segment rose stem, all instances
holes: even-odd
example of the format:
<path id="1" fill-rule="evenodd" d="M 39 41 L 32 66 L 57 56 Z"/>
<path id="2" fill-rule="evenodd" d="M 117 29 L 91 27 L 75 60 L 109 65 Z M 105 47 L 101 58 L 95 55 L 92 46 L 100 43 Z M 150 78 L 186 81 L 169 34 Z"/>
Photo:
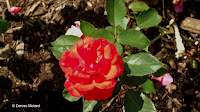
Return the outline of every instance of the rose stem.
<path id="1" fill-rule="evenodd" d="M 168 32 L 161 34 L 156 37 L 151 41 L 150 40 L 150 44 L 152 44 L 159 39 L 165 35 L 172 34 L 174 34 L 174 32 Z"/>

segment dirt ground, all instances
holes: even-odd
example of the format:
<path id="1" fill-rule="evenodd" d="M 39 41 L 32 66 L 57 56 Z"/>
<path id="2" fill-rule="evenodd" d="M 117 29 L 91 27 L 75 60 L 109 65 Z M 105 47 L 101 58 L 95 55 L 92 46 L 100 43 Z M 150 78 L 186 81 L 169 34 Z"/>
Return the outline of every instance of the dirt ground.
<path id="1" fill-rule="evenodd" d="M 104 14 L 105 0 L 42 0 L 38 1 L 30 0 L 10 0 L 10 4 L 13 6 L 19 6 L 23 9 L 15 16 L 11 15 L 7 10 L 6 2 L 0 2 L 0 16 L 10 21 L 12 25 L 7 32 L 0 35 L 0 46 L 2 47 L 8 44 L 11 49 L 11 53 L 8 58 L 4 60 L 0 60 L 0 112 L 16 112 L 49 111 L 47 112 L 56 111 L 60 112 L 64 111 L 77 112 L 82 112 L 82 100 L 73 103 L 69 102 L 62 97 L 63 86 L 65 79 L 64 74 L 60 68 L 58 62 L 53 55 L 50 49 L 50 43 L 61 35 L 65 34 L 66 30 L 72 26 L 75 21 L 82 19 L 92 23 L 97 28 L 104 28 L 109 25 L 107 18 Z M 168 71 L 174 79 L 173 85 L 177 88 L 171 92 L 157 82 L 154 82 L 157 94 L 156 95 L 150 94 L 147 96 L 154 102 L 156 107 L 159 112 L 200 112 L 200 68 L 199 62 L 200 53 L 191 54 L 193 50 L 194 43 L 190 43 L 189 45 L 186 45 L 186 52 L 197 61 L 198 66 L 196 69 L 187 62 L 188 58 L 181 58 L 179 59 L 173 58 L 169 60 L 160 60 L 170 67 Z M 178 26 L 185 17 L 192 17 L 200 19 L 200 2 L 197 0 L 192 0 L 184 2 L 184 12 L 177 15 L 174 12 L 171 1 L 164 1 L 165 8 L 163 9 L 162 0 L 159 0 L 158 4 L 151 6 L 158 10 L 160 15 L 163 16 L 163 10 L 167 19 L 172 17 L 176 18 Z M 165 58 L 173 56 L 176 50 L 173 35 L 170 36 L 173 38 L 164 37 L 157 41 L 150 47 L 149 52 L 159 58 Z M 122 112 L 124 103 L 123 94 L 119 94 L 109 107 L 105 108 L 111 99 L 105 100 L 97 111 L 112 112 Z M 143 33 L 151 40 L 159 34 L 159 29 L 155 28 L 145 29 Z M 182 37 L 191 37 L 194 41 L 199 41 L 199 35 L 180 29 L 180 33 Z M 41 106 L 38 108 L 13 108 L 11 104 L 35 104 Z M 23 41 L 24 43 L 24 53 L 21 57 L 16 55 L 16 47 Z M 163 20 L 161 25 L 165 26 L 169 23 Z M 131 21 L 133 27 L 136 21 Z M 198 50 L 200 46 L 195 46 Z"/>

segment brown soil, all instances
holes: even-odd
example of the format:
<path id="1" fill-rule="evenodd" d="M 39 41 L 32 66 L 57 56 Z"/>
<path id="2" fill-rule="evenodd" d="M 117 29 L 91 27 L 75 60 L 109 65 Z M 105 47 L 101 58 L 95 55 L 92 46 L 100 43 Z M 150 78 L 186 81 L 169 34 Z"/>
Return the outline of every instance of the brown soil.
<path id="1" fill-rule="evenodd" d="M 4 2 L 0 3 L 0 14 L 6 19 L 10 21 L 12 25 L 7 32 L 0 35 L 0 41 L 2 45 L 9 44 L 12 51 L 11 55 L 6 60 L 0 61 L 0 111 L 16 112 L 49 111 L 56 111 L 60 112 L 64 111 L 77 112 L 82 112 L 82 100 L 73 103 L 69 102 L 62 97 L 63 85 L 65 80 L 64 75 L 50 49 L 50 43 L 61 35 L 65 34 L 66 30 L 78 20 L 82 19 L 94 24 L 96 28 L 103 28 L 109 25 L 107 18 L 104 14 L 105 0 L 85 0 L 43 0 L 39 2 L 32 0 L 10 0 L 11 5 L 23 7 L 17 16 L 12 16 L 7 10 L 6 4 Z M 169 66 L 168 72 L 171 74 L 174 79 L 173 84 L 177 87 L 171 94 L 165 87 L 162 87 L 159 83 L 155 81 L 156 95 L 148 95 L 150 99 L 154 102 L 158 111 L 163 112 L 179 111 L 188 112 L 196 112 L 200 111 L 200 68 L 194 69 L 187 63 L 185 59 L 177 59 L 173 58 L 167 61 L 161 61 Z M 185 17 L 191 16 L 195 16 L 195 18 L 200 19 L 199 7 L 200 3 L 192 0 L 184 3 L 184 12 L 177 15 L 174 12 L 171 1 L 165 1 L 165 16 L 170 19 L 169 14 L 178 19 L 177 23 L 179 24 Z M 164 58 L 172 56 L 175 52 L 174 39 L 172 35 L 172 38 L 162 38 L 151 46 L 150 47 L 150 53 Z M 106 112 L 115 112 L 113 111 L 121 112 L 123 111 L 124 95 L 123 91 L 118 95 L 113 102 L 106 101 L 100 106 L 99 110 L 103 110 Z M 15 55 L 17 45 L 20 39 L 23 41 L 25 45 L 24 54 L 21 59 L 17 59 Z M 159 34 L 159 29 L 155 28 L 145 30 L 149 33 L 143 33 L 151 40 Z M 13 108 L 11 104 L 40 104 L 40 108 Z M 194 34 L 180 29 L 181 36 L 191 37 L 198 40 L 199 36 L 198 34 Z M 157 5 L 151 6 L 158 10 L 160 15 L 162 15 L 162 1 L 160 0 Z M 199 65 L 199 53 L 192 56 L 196 59 Z M 189 46 L 186 46 L 186 51 L 191 52 L 193 48 Z M 169 23 L 163 20 L 162 25 L 164 26 Z M 30 7 L 36 6 L 31 12 Z M 112 104 L 104 109 L 108 103 Z M 135 23 L 133 20 L 132 22 L 133 26 Z M 159 53 L 163 55 L 158 55 Z"/>

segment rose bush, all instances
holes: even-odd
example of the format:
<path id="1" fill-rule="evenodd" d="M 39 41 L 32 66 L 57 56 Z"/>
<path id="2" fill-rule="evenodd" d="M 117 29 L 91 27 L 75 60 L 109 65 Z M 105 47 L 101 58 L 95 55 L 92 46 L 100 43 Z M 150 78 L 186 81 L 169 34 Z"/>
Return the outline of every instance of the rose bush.
<path id="1" fill-rule="evenodd" d="M 80 40 L 70 49 L 72 50 L 67 50 L 61 57 L 59 61 L 60 66 L 64 73 L 67 80 L 66 80 L 64 85 L 71 96 L 78 97 L 84 96 L 84 97 L 87 101 L 94 100 L 101 101 L 99 100 L 104 100 L 112 96 L 113 91 L 116 83 L 116 77 L 118 77 L 122 74 L 124 69 L 123 66 L 123 62 L 121 57 L 118 53 L 114 45 L 110 43 L 105 39 L 96 39 L 89 37 L 87 37 L 82 40 Z"/>

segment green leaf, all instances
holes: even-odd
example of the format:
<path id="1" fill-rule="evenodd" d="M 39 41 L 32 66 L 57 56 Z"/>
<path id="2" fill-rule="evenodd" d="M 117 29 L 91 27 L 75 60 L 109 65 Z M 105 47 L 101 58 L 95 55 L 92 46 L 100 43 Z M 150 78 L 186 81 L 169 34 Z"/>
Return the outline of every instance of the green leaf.
<path id="1" fill-rule="evenodd" d="M 115 39 L 115 37 L 111 34 L 113 33 L 111 33 L 105 29 L 100 29 L 96 30 L 89 35 L 89 37 L 92 37 L 96 39 L 104 38 L 108 40 L 110 43 L 114 43 Z"/>
<path id="2" fill-rule="evenodd" d="M 122 20 L 125 16 L 127 12 L 126 13 L 126 8 L 125 3 L 121 0 L 107 0 L 106 3 L 106 10 L 108 17 L 108 21 L 109 21 L 111 25 L 115 26 L 119 25 Z"/>
<path id="3" fill-rule="evenodd" d="M 69 101 L 72 102 L 78 101 L 81 97 L 78 98 L 76 97 L 71 96 L 66 89 L 67 88 L 65 88 L 62 93 L 64 98 Z"/>
<path id="4" fill-rule="evenodd" d="M 156 90 L 155 90 L 153 82 L 149 79 L 147 79 L 146 82 L 141 85 L 144 93 L 151 93 L 156 94 Z"/>
<path id="5" fill-rule="evenodd" d="M 54 47 L 50 47 L 50 49 L 51 49 L 53 53 L 57 60 L 58 59 L 59 60 L 64 52 L 71 49 L 72 46 L 62 46 L 58 47 L 56 46 Z"/>
<path id="6" fill-rule="evenodd" d="M 0 17 L 0 33 L 5 33 L 7 30 L 11 25 L 11 23 L 6 20 L 3 20 L 1 16 Z"/>
<path id="7" fill-rule="evenodd" d="M 114 35 L 115 33 L 115 27 L 113 26 L 107 26 L 105 29 Z M 120 29 L 116 28 L 116 35 L 117 35 L 122 32 Z"/>
<path id="8" fill-rule="evenodd" d="M 148 74 L 153 73 L 155 72 L 163 66 L 163 64 L 157 60 L 158 59 L 150 54 L 146 53 L 138 53 L 136 54 L 130 55 L 123 58 L 124 64 L 124 69 L 127 74 L 130 74 L 127 76 L 143 76 Z"/>
<path id="9" fill-rule="evenodd" d="M 163 65 L 158 71 L 153 74 L 155 77 L 159 77 L 165 75 L 166 74 L 168 70 L 168 66 L 167 65 Z"/>
<path id="10" fill-rule="evenodd" d="M 126 3 L 130 2 L 130 0 L 122 0 Z"/>
<path id="11" fill-rule="evenodd" d="M 58 60 L 60 59 L 62 54 L 67 50 L 69 50 L 72 46 L 76 44 L 78 40 L 81 40 L 81 38 L 71 35 L 63 35 L 58 38 L 53 42 L 51 42 L 51 43 L 53 47 L 51 47 L 51 49 L 54 55 Z"/>
<path id="12" fill-rule="evenodd" d="M 141 1 L 136 1 L 132 2 L 129 6 L 129 10 L 130 9 L 133 11 L 142 11 L 150 9 L 149 8 L 149 7 L 145 2 Z"/>
<path id="13" fill-rule="evenodd" d="M 117 42 L 114 43 L 114 44 L 120 56 L 123 52 L 123 48 L 122 45 Z"/>
<path id="14" fill-rule="evenodd" d="M 102 101 L 98 101 L 98 103 L 94 106 L 93 111 L 96 112 L 98 109 L 99 111 L 99 109 L 103 102 L 103 99 Z"/>
<path id="15" fill-rule="evenodd" d="M 129 86 L 137 86 L 142 84 L 148 79 L 148 75 L 142 76 L 134 76 L 128 77 L 127 74 L 124 73 L 122 76 L 122 80 L 123 84 L 125 84 Z"/>
<path id="16" fill-rule="evenodd" d="M 158 14 L 157 10 L 155 9 L 150 8 L 149 10 L 141 12 L 138 17 L 137 16 L 136 22 L 139 28 L 140 27 L 142 29 L 155 26 L 159 24 L 162 20 L 162 17 L 159 15 Z"/>
<path id="17" fill-rule="evenodd" d="M 80 27 L 81 31 L 85 36 L 89 36 L 92 32 L 96 30 L 94 26 L 90 23 L 86 21 L 82 20 L 80 22 Z"/>
<path id="18" fill-rule="evenodd" d="M 119 25 L 117 26 L 116 27 L 122 31 L 123 31 L 127 30 L 129 26 L 129 22 L 127 18 L 125 17 L 124 17 Z"/>
<path id="19" fill-rule="evenodd" d="M 146 50 L 144 51 L 148 52 L 149 45 L 144 48 L 141 50 Z"/>
<path id="20" fill-rule="evenodd" d="M 118 82 L 117 83 L 115 86 L 112 97 L 116 96 L 119 92 L 121 88 L 121 84 L 122 83 Z"/>
<path id="21" fill-rule="evenodd" d="M 142 49 L 149 45 L 149 41 L 150 42 L 145 35 L 138 31 L 134 30 L 129 30 L 125 31 L 119 34 L 118 38 L 118 42 L 122 44 L 129 45 L 135 47 L 139 49 Z"/>
<path id="22" fill-rule="evenodd" d="M 83 103 L 83 112 L 92 112 L 93 110 L 93 109 L 98 102 L 99 101 L 94 100 L 88 101 L 84 100 Z"/>
<path id="23" fill-rule="evenodd" d="M 105 29 L 107 30 L 114 35 L 115 35 L 115 33 L 116 31 L 116 36 L 117 35 L 123 31 L 127 30 L 129 27 L 129 22 L 127 18 L 124 18 L 118 26 L 116 26 L 116 30 L 115 32 L 115 26 L 107 26 Z"/>
<path id="24" fill-rule="evenodd" d="M 125 111 L 128 112 L 155 112 L 157 111 L 154 105 L 148 97 L 142 93 L 137 92 L 133 91 L 130 91 L 130 90 L 126 93 L 125 98 Z"/>

